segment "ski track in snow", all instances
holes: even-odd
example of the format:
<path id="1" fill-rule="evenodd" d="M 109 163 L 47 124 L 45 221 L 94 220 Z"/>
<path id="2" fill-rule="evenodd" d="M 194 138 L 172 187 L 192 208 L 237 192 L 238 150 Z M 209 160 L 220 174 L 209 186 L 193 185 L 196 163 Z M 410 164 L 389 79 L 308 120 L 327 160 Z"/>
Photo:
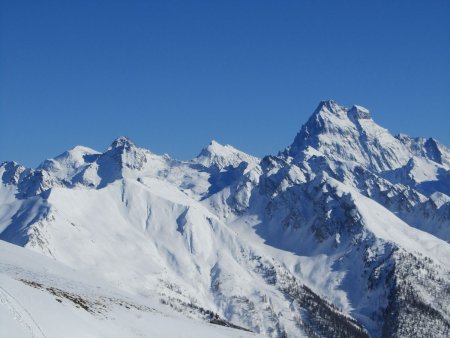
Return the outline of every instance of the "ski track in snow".
<path id="1" fill-rule="evenodd" d="M 0 286 L 0 302 L 7 307 L 13 316 L 14 319 L 30 333 L 31 337 L 36 338 L 46 338 L 46 336 L 31 314 L 20 302 L 20 301 L 9 292 Z"/>

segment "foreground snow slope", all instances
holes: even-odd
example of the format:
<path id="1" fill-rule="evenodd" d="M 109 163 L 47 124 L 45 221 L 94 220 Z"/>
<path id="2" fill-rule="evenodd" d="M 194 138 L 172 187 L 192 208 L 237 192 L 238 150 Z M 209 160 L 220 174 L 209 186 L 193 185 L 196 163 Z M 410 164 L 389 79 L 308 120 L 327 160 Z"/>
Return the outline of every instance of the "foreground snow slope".
<path id="1" fill-rule="evenodd" d="M 229 146 L 222 146 L 213 140 L 193 161 L 178 161 L 138 147 L 126 137 L 120 137 L 103 153 L 79 146 L 43 163 L 35 170 L 8 161 L 0 165 L 0 239 L 23 247 L 18 255 L 27 249 L 47 256 L 83 276 L 95 276 L 95 283 L 105 285 L 119 295 L 172 316 L 174 311 L 191 323 L 199 320 L 244 328 L 272 337 L 401 337 L 422 336 L 447 337 L 450 329 L 450 244 L 449 150 L 436 141 L 392 135 L 374 122 L 369 111 L 359 105 L 348 109 L 330 101 L 323 101 L 302 128 L 292 144 L 276 156 L 267 156 L 260 160 Z M 118 332 L 127 332 L 127 336 L 139 336 L 143 323 L 132 319 L 138 308 L 106 304 L 128 320 L 115 322 Z M 39 298 L 45 290 L 58 294 L 63 287 L 53 284 L 47 290 L 44 281 L 22 282 L 15 279 L 2 282 L 25 293 L 31 292 L 30 300 Z M 86 288 L 89 299 L 104 299 L 101 290 Z M 74 273 L 68 273 L 65 284 L 78 281 Z M 87 331 L 104 330 L 94 320 Z M 37 311 L 33 304 L 24 303 L 27 311 Z M 59 311 L 57 300 L 49 312 Z M 143 318 L 159 315 L 144 311 Z M 76 289 L 69 289 L 69 300 L 72 294 L 78 294 Z M 225 334 L 217 328 L 213 336 Z M 208 324 L 195 324 L 208 330 Z"/>
<path id="2" fill-rule="evenodd" d="M 139 298 L 115 289 L 103 280 L 68 268 L 48 258 L 0 241 L 0 253 L 2 258 L 0 264 L 0 336 L 5 337 L 153 337 L 230 337 L 255 337 L 255 334 L 189 319 L 170 309 L 148 299 Z"/>

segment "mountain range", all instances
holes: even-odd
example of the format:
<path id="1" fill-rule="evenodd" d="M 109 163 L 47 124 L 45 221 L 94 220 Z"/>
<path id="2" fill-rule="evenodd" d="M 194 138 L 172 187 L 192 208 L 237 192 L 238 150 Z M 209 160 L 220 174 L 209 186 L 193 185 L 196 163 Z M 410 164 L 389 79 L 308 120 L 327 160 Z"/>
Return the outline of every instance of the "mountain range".
<path id="1" fill-rule="evenodd" d="M 2 162 L 0 168 L 0 325 L 9 337 L 102 337 L 244 337 L 251 336 L 284 337 L 449 337 L 450 327 L 450 150 L 434 139 L 391 134 L 376 123 L 367 109 L 360 106 L 346 108 L 330 100 L 321 102 L 290 144 L 277 154 L 258 158 L 213 140 L 191 161 L 180 161 L 139 147 L 126 137 L 119 137 L 103 152 L 78 146 L 43 162 L 34 170 L 14 162 Z"/>

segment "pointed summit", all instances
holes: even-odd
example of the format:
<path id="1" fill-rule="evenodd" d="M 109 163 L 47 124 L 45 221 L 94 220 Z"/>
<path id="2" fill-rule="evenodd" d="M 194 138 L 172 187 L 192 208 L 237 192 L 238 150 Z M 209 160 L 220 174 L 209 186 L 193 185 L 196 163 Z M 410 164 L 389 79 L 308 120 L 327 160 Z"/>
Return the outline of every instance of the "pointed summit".
<path id="1" fill-rule="evenodd" d="M 97 159 L 100 155 L 100 153 L 90 148 L 82 146 L 76 146 L 53 158 L 47 159 L 38 166 L 37 170 L 44 170 L 50 173 L 55 177 L 62 180 L 64 179 L 69 181 L 85 167 Z"/>
<path id="2" fill-rule="evenodd" d="M 128 149 L 132 147 L 136 147 L 136 145 L 129 138 L 124 136 L 120 136 L 114 140 L 109 148 L 109 149 L 118 148 L 122 148 L 120 147 L 126 148 Z"/>
<path id="3" fill-rule="evenodd" d="M 243 162 L 252 163 L 256 163 L 259 161 L 257 158 L 243 152 L 235 148 L 230 145 L 223 145 L 214 140 L 212 140 L 207 147 L 202 149 L 198 156 L 191 161 L 201 164 L 206 167 L 215 167 L 219 169 L 222 169 L 229 166 L 236 167 Z"/>
<path id="4" fill-rule="evenodd" d="M 323 117 L 329 115 L 343 118 L 344 117 L 345 117 L 346 112 L 346 108 L 340 105 L 333 100 L 324 100 L 319 103 L 319 104 L 315 110 L 311 118 L 319 116 Z"/>
<path id="5" fill-rule="evenodd" d="M 105 161 L 106 158 L 109 158 L 120 165 L 120 167 L 127 167 L 131 169 L 136 169 L 140 170 L 144 165 L 147 161 L 146 156 L 147 150 L 138 147 L 127 137 L 121 136 L 114 140 L 111 145 L 107 150 L 102 156 L 102 161 Z"/>
<path id="6" fill-rule="evenodd" d="M 355 162 L 371 170 L 378 171 L 388 170 L 400 167 L 406 164 L 410 156 L 408 149 L 398 140 L 391 135 L 388 131 L 377 124 L 372 120 L 370 112 L 366 108 L 356 105 L 349 109 L 339 105 L 334 101 L 329 100 L 321 102 L 307 122 L 302 127 L 291 146 L 287 148 L 285 153 L 292 157 L 301 157 L 304 151 L 309 147 L 313 148 L 329 158 L 334 160 Z"/>
<path id="7" fill-rule="evenodd" d="M 233 147 L 229 145 L 225 145 L 225 146 L 213 139 L 210 142 L 206 148 L 202 149 L 202 151 L 207 151 L 211 153 L 220 152 L 224 150 L 226 147 L 235 149 Z"/>
<path id="8" fill-rule="evenodd" d="M 336 101 L 329 99 L 327 100 L 322 100 L 319 104 L 315 110 L 315 113 L 317 113 L 321 111 L 336 112 L 345 108 L 339 105 Z"/>
<path id="9" fill-rule="evenodd" d="M 319 135 L 327 133 L 332 129 L 348 121 L 347 110 L 345 107 L 339 105 L 333 100 L 326 100 L 321 101 L 308 120 L 302 127 L 296 136 L 292 145 L 288 147 L 287 152 L 289 156 L 296 157 L 298 153 L 310 146 L 318 150 L 320 147 Z"/>

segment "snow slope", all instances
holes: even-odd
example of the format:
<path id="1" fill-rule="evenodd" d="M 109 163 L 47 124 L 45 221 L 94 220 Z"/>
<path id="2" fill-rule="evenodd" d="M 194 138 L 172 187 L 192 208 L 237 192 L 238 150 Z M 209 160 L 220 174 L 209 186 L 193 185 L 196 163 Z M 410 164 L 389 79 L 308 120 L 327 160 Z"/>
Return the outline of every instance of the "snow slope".
<path id="1" fill-rule="evenodd" d="M 5 323 L 9 329 L 40 334 L 54 332 L 47 318 L 34 315 L 45 302 L 48 313 L 56 313 L 75 327 L 86 321 L 86 334 L 100 335 L 120 332 L 127 336 L 157 335 L 147 324 L 159 329 L 160 313 L 167 314 L 168 327 L 174 315 L 201 334 L 216 336 L 245 336 L 246 331 L 207 325 L 200 321 L 240 327 L 271 337 L 392 337 L 420 336 L 432 332 L 434 337 L 447 337 L 450 329 L 450 263 L 450 213 L 448 149 L 434 140 L 415 139 L 403 135 L 395 137 L 375 123 L 370 112 L 359 105 L 348 109 L 332 101 L 323 101 L 302 128 L 291 145 L 277 155 L 257 159 L 228 145 L 223 146 L 213 141 L 192 161 L 180 161 L 140 148 L 127 138 L 119 137 L 103 153 L 79 146 L 43 163 L 36 169 L 25 168 L 11 161 L 0 164 L 0 239 L 23 247 L 0 246 L 10 261 L 13 250 L 21 260 L 9 264 L 34 278 L 26 283 L 4 272 L 3 313 L 20 319 Z M 95 309 L 106 306 L 117 320 L 112 324 L 92 318 L 88 310 L 58 309 L 81 293 Z M 127 307 L 104 299 L 117 292 L 117 298 L 151 308 Z M 92 276 L 94 285 L 108 285 L 106 292 L 87 286 Z M 19 307 L 7 292 L 23 304 L 21 318 L 15 314 Z M 69 295 L 60 303 L 53 298 L 62 290 Z M 55 270 L 56 277 L 47 278 L 38 272 Z M 38 253 L 50 257 L 53 261 L 38 259 Z M 167 329 L 167 336 L 178 334 Z M 19 300 L 18 294 L 30 295 Z M 38 262 L 26 266 L 28 260 Z M 56 269 L 70 269 L 63 273 Z"/>
<path id="2" fill-rule="evenodd" d="M 165 306 L 146 298 L 139 298 L 123 292 L 109 285 L 92 273 L 83 274 L 45 257 L 0 241 L 0 250 L 2 259 L 0 263 L 0 331 L 1 337 L 154 337 L 239 337 L 256 337 L 255 334 L 239 330 L 206 323 L 185 317 Z"/>

